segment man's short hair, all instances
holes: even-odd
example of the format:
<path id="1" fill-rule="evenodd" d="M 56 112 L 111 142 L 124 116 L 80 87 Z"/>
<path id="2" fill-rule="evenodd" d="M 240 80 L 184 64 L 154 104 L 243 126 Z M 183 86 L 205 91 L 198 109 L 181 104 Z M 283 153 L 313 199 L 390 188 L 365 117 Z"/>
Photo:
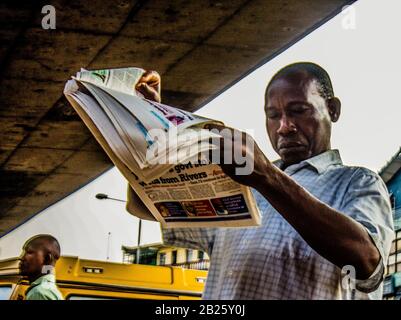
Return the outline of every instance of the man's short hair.
<path id="1" fill-rule="evenodd" d="M 320 66 L 314 63 L 310 62 L 298 62 L 286 66 L 281 69 L 273 76 L 268 85 L 266 89 L 266 94 L 270 86 L 274 81 L 279 79 L 284 78 L 290 75 L 305 73 L 313 78 L 311 79 L 316 79 L 319 85 L 319 92 L 324 99 L 326 100 L 330 99 L 334 97 L 334 93 L 332 85 L 331 80 L 327 72 Z"/>
<path id="2" fill-rule="evenodd" d="M 57 239 L 51 235 L 47 234 L 40 234 L 34 236 L 25 242 L 27 243 L 24 244 L 24 248 L 28 246 L 29 245 L 37 245 L 39 246 L 47 252 L 45 253 L 51 253 L 55 259 L 56 260 L 58 260 L 60 256 L 61 250 L 60 245 Z"/>

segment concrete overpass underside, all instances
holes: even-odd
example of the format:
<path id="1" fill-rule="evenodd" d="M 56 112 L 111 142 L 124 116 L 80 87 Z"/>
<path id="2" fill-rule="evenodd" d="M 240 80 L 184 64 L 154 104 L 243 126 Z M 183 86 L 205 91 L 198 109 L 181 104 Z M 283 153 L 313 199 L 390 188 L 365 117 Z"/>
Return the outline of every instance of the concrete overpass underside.
<path id="1" fill-rule="evenodd" d="M 81 67 L 98 68 L 136 66 L 159 71 L 162 76 L 162 102 L 192 111 L 196 110 L 253 68 L 272 57 L 340 11 L 350 1 L 340 0 L 252 0 L 213 1 L 209 0 L 187 1 L 183 0 L 165 1 L 161 0 L 71 1 L 53 0 L 44 1 L 1 1 L 0 97 L 0 236 L 31 216 L 71 193 L 112 166 L 110 161 L 62 95 L 64 82 Z M 46 3 L 56 7 L 56 30 L 45 30 L 41 28 L 42 8 Z"/>

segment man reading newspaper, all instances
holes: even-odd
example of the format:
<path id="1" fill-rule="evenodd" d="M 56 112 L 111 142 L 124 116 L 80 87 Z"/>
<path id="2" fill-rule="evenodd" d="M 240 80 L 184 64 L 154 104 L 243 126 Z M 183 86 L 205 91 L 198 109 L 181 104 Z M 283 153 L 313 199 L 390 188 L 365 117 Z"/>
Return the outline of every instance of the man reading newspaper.
<path id="1" fill-rule="evenodd" d="M 263 219 L 260 227 L 232 228 L 163 229 L 163 241 L 170 245 L 199 249 L 207 252 L 212 259 L 203 299 L 381 299 L 383 274 L 393 237 L 393 227 L 389 198 L 385 185 L 378 175 L 366 168 L 345 166 L 342 162 L 339 151 L 331 148 L 330 140 L 332 123 L 339 120 L 341 109 L 340 100 L 334 96 L 331 80 L 325 70 L 313 63 L 295 63 L 282 69 L 275 74 L 267 86 L 265 94 L 265 108 L 267 132 L 273 147 L 281 159 L 273 163 L 260 151 L 256 144 L 251 156 L 254 161 L 254 171 L 249 175 L 235 176 L 236 163 L 220 165 L 224 172 L 237 182 L 252 187 Z M 160 79 L 156 72 L 149 72 L 142 78 L 137 87 L 147 98 L 160 101 Z M 141 208 L 141 200 L 131 192 L 130 202 Z M 244 152 L 251 152 L 240 144 L 234 144 L 234 149 L 239 148 Z M 223 129 L 216 124 L 213 128 Z"/>

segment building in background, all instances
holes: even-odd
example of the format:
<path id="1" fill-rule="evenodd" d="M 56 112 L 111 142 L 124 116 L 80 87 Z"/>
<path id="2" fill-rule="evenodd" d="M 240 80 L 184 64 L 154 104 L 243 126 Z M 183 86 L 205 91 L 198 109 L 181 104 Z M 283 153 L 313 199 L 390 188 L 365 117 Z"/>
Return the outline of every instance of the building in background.
<path id="1" fill-rule="evenodd" d="M 401 300 L 401 147 L 394 156 L 385 166 L 380 172 L 380 175 L 386 184 L 390 194 L 391 205 L 393 211 L 394 225 L 396 236 L 392 244 L 387 266 L 386 275 L 383 292 L 384 299 L 394 299 Z"/>
<path id="2" fill-rule="evenodd" d="M 160 243 L 151 244 L 132 247 L 122 246 L 123 256 L 123 263 L 134 264 L 138 263 L 143 264 L 165 266 L 178 266 L 186 269 L 207 270 L 209 269 L 210 261 L 208 255 L 202 251 L 198 250 L 179 248 L 164 245 Z M 139 261 L 137 260 L 139 255 Z"/>

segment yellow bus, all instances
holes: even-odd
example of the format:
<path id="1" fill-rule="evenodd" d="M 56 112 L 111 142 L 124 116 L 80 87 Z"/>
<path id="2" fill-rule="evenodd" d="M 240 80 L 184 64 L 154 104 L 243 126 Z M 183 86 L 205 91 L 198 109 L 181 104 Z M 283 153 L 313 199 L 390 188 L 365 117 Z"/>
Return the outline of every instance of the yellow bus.
<path id="1" fill-rule="evenodd" d="M 163 299 L 167 300 L 190 299 L 200 299 L 208 271 L 186 269 L 179 267 L 116 263 L 81 259 L 77 257 L 70 257 L 64 256 L 59 259 L 56 266 L 56 282 L 61 292 L 66 300 L 103 299 Z M 19 276 L 19 257 L 0 261 L 0 300 L 17 300 L 25 298 L 25 292 L 29 286 L 28 281 Z"/>

